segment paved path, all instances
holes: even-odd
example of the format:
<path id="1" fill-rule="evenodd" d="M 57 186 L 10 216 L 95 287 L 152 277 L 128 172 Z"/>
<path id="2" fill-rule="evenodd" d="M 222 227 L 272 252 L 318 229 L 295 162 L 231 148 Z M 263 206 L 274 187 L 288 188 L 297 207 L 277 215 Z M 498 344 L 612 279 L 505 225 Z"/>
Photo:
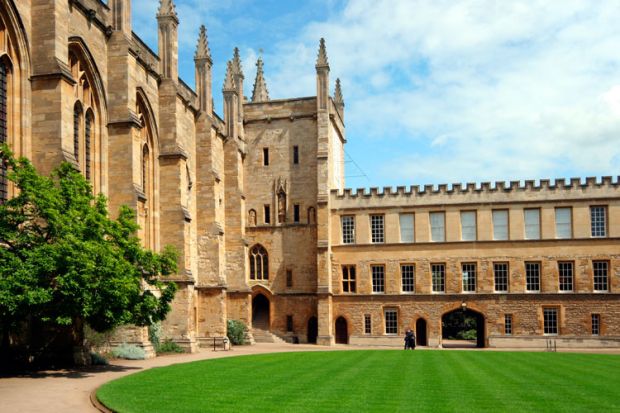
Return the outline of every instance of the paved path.
<path id="1" fill-rule="evenodd" d="M 215 351 L 204 349 L 197 353 L 165 356 L 147 360 L 114 360 L 110 366 L 102 366 L 85 369 L 47 371 L 0 379 L 0 413 L 34 413 L 45 412 L 80 413 L 99 412 L 90 403 L 90 394 L 97 388 L 108 381 L 146 369 L 180 363 L 233 356 L 279 352 L 308 351 L 359 350 L 367 347 L 337 345 L 330 347 L 312 345 L 272 344 L 263 343 L 250 346 L 238 346 L 229 351 Z M 579 350 L 575 349 L 570 351 L 619 354 L 619 349 L 597 350 Z M 400 350 L 400 348 L 381 347 L 384 349 Z M 484 349 L 492 351 L 497 349 Z"/>

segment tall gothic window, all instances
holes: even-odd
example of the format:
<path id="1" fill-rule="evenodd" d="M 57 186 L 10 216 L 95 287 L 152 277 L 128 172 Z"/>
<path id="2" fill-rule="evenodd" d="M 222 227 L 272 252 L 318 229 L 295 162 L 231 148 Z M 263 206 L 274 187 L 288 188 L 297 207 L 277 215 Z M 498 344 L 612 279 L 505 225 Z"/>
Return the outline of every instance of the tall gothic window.
<path id="1" fill-rule="evenodd" d="M 250 253 L 250 279 L 255 280 L 266 280 L 269 278 L 268 265 L 268 257 L 267 252 L 263 246 L 259 245 L 256 245 L 251 248 Z"/>
<path id="2" fill-rule="evenodd" d="M 147 194 L 148 185 L 149 163 L 149 148 L 147 143 L 143 144 L 142 157 L 142 189 L 146 196 Z"/>
<path id="3" fill-rule="evenodd" d="M 73 137 L 74 155 L 78 168 L 80 165 L 80 131 L 81 127 L 82 107 L 79 101 L 74 105 L 73 128 L 74 135 Z"/>
<path id="4" fill-rule="evenodd" d="M 6 63 L 0 60 L 0 143 L 7 143 L 8 139 L 8 124 L 7 126 L 8 118 L 7 108 L 8 94 L 7 81 L 8 69 Z M 6 167 L 3 163 L 0 167 L 0 203 L 2 203 L 8 199 L 8 185 L 6 177 Z"/>
<path id="5" fill-rule="evenodd" d="M 86 114 L 85 121 L 85 175 L 86 179 L 91 179 L 91 145 L 92 135 L 93 119 L 93 115 L 90 111 Z"/>

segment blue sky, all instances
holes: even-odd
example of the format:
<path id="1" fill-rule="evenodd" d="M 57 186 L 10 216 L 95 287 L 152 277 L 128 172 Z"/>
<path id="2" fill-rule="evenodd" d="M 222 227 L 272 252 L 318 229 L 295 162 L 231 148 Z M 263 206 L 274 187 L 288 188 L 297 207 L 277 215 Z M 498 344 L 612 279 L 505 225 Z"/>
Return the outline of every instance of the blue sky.
<path id="1" fill-rule="evenodd" d="M 332 85 L 340 76 L 346 105 L 347 153 L 368 177 L 363 177 L 353 163 L 347 163 L 347 187 L 357 187 L 618 175 L 620 164 L 620 14 L 620 1 L 551 0 L 260 0 L 175 0 L 179 16 L 180 75 L 190 86 L 194 84 L 193 57 L 200 24 L 206 25 L 214 63 L 214 95 L 217 113 L 221 113 L 221 89 L 226 63 L 236 45 L 241 51 L 245 76 L 245 95 L 251 96 L 257 55 L 262 48 L 267 82 L 272 99 L 315 95 L 315 61 L 319 38 L 326 38 Z M 156 15 L 158 0 L 133 0 L 133 28 L 153 49 L 157 51 Z"/>

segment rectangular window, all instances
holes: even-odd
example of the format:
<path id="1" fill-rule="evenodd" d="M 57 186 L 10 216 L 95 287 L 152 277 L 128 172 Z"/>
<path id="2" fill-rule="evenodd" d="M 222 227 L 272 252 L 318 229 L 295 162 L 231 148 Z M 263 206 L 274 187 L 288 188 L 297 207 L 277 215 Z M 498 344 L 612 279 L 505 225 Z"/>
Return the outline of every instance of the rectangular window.
<path id="1" fill-rule="evenodd" d="M 431 237 L 431 241 L 436 242 L 445 242 L 445 212 L 430 212 Z"/>
<path id="2" fill-rule="evenodd" d="M 540 239 L 540 209 L 524 209 L 525 233 L 525 239 Z"/>
<path id="3" fill-rule="evenodd" d="M 494 272 L 494 276 L 495 292 L 508 292 L 509 280 L 508 263 L 493 263 Z"/>
<path id="4" fill-rule="evenodd" d="M 544 335 L 558 335 L 558 312 L 557 308 L 543 308 L 544 326 Z"/>
<path id="5" fill-rule="evenodd" d="M 593 285 L 594 291 L 603 292 L 608 291 L 608 269 L 609 265 L 607 261 L 593 261 L 593 273 L 594 279 Z"/>
<path id="6" fill-rule="evenodd" d="M 525 262 L 526 278 L 526 290 L 530 292 L 540 292 L 540 262 Z"/>
<path id="7" fill-rule="evenodd" d="M 462 292 L 476 292 L 476 263 L 462 263 Z"/>
<path id="8" fill-rule="evenodd" d="M 591 237 L 606 237 L 606 206 L 590 206 L 591 222 Z"/>
<path id="9" fill-rule="evenodd" d="M 372 277 L 372 281 L 373 293 L 385 293 L 385 275 L 384 266 L 380 265 L 371 265 Z"/>
<path id="10" fill-rule="evenodd" d="M 493 230 L 493 240 L 509 240 L 508 214 L 508 210 L 492 210 Z"/>
<path id="11" fill-rule="evenodd" d="M 265 224 L 269 224 L 271 222 L 270 211 L 270 206 L 268 205 L 264 205 L 264 222 Z"/>
<path id="12" fill-rule="evenodd" d="M 355 216 L 342 216 L 341 219 L 342 234 L 342 238 L 343 244 L 355 244 Z"/>
<path id="13" fill-rule="evenodd" d="M 369 314 L 365 314 L 364 317 L 364 332 L 366 335 L 370 335 L 372 330 L 371 317 L 371 315 Z"/>
<path id="14" fill-rule="evenodd" d="M 267 148 L 263 148 L 263 164 L 264 166 L 268 166 L 269 164 L 269 149 Z"/>
<path id="15" fill-rule="evenodd" d="M 572 208 L 568 207 L 563 207 L 555 209 L 556 229 L 556 238 L 572 238 Z"/>
<path id="16" fill-rule="evenodd" d="M 414 214 L 400 214 L 399 218 L 400 228 L 400 238 L 401 242 L 406 243 L 410 243 L 414 242 Z"/>
<path id="17" fill-rule="evenodd" d="M 593 314 L 592 313 L 591 318 L 592 335 L 596 336 L 600 335 L 600 314 Z"/>
<path id="18" fill-rule="evenodd" d="M 411 293 L 415 291 L 415 266 L 411 264 L 401 265 L 401 273 L 402 287 L 402 291 L 405 292 Z"/>
<path id="19" fill-rule="evenodd" d="M 573 266 L 574 268 L 573 262 L 558 262 L 559 278 L 559 291 L 573 291 Z"/>
<path id="20" fill-rule="evenodd" d="M 384 243 L 384 215 L 370 215 L 371 225 L 371 239 L 372 243 Z"/>
<path id="21" fill-rule="evenodd" d="M 385 311 L 385 333 L 387 334 L 394 335 L 398 334 L 398 314 L 396 310 L 390 309 Z"/>
<path id="22" fill-rule="evenodd" d="M 504 323 L 505 331 L 505 335 L 512 335 L 512 314 L 505 314 L 505 325 Z"/>
<path id="23" fill-rule="evenodd" d="M 298 204 L 294 204 L 294 221 L 295 223 L 299 223 L 300 221 L 300 205 Z"/>
<path id="24" fill-rule="evenodd" d="M 295 164 L 299 164 L 299 147 L 297 146 L 293 146 L 293 163 Z"/>
<path id="25" fill-rule="evenodd" d="M 356 267 L 353 265 L 343 265 L 342 267 L 343 293 L 356 293 Z"/>
<path id="26" fill-rule="evenodd" d="M 292 270 L 287 270 L 286 273 L 286 286 L 289 288 L 293 286 L 293 275 Z"/>
<path id="27" fill-rule="evenodd" d="M 445 292 L 445 264 L 431 264 L 432 282 L 432 292 Z"/>
<path id="28" fill-rule="evenodd" d="M 287 332 L 292 332 L 293 330 L 293 317 L 292 315 L 288 315 L 286 316 Z"/>
<path id="29" fill-rule="evenodd" d="M 473 241 L 477 239 L 476 228 L 476 211 L 462 211 L 460 215 L 461 215 L 461 240 L 466 241 Z"/>

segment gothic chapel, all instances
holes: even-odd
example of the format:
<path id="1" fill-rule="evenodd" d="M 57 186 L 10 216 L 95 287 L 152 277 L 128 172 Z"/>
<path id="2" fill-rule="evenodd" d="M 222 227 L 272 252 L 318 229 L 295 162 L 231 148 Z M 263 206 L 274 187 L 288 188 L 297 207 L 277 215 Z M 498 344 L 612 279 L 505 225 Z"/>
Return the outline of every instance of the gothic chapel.
<path id="1" fill-rule="evenodd" d="M 566 346 L 613 347 L 620 346 L 620 187 L 617 178 L 525 181 L 356 190 L 344 189 L 344 103 L 339 79 L 332 83 L 325 42 L 321 39 L 316 62 L 316 90 L 313 97 L 270 99 L 260 58 L 250 100 L 245 97 L 242 64 L 237 48 L 228 64 L 222 89 L 224 106 L 221 118 L 213 108 L 212 61 L 204 25 L 199 31 L 195 57 L 195 91 L 178 77 L 178 18 L 173 0 L 160 0 L 158 12 L 158 52 L 153 52 L 131 29 L 131 0 L 1 0 L 0 5 L 0 139 L 46 174 L 63 161 L 71 162 L 92 184 L 95 191 L 107 195 L 112 215 L 124 204 L 136 210 L 143 244 L 154 251 L 171 244 L 179 250 L 179 271 L 173 278 L 179 288 L 162 333 L 190 352 L 212 337 L 226 336 L 227 319 L 241 320 L 250 327 L 251 340 L 282 340 L 323 344 L 400 345 L 405 329 L 414 328 L 420 345 L 441 346 L 443 317 L 459 310 L 477 317 L 478 347 L 543 347 L 550 336 Z M 135 343 L 152 351 L 145 328 L 128 327 L 119 332 L 118 340 Z M 13 195 L 14 189 L 0 170 L 0 203 Z"/>

